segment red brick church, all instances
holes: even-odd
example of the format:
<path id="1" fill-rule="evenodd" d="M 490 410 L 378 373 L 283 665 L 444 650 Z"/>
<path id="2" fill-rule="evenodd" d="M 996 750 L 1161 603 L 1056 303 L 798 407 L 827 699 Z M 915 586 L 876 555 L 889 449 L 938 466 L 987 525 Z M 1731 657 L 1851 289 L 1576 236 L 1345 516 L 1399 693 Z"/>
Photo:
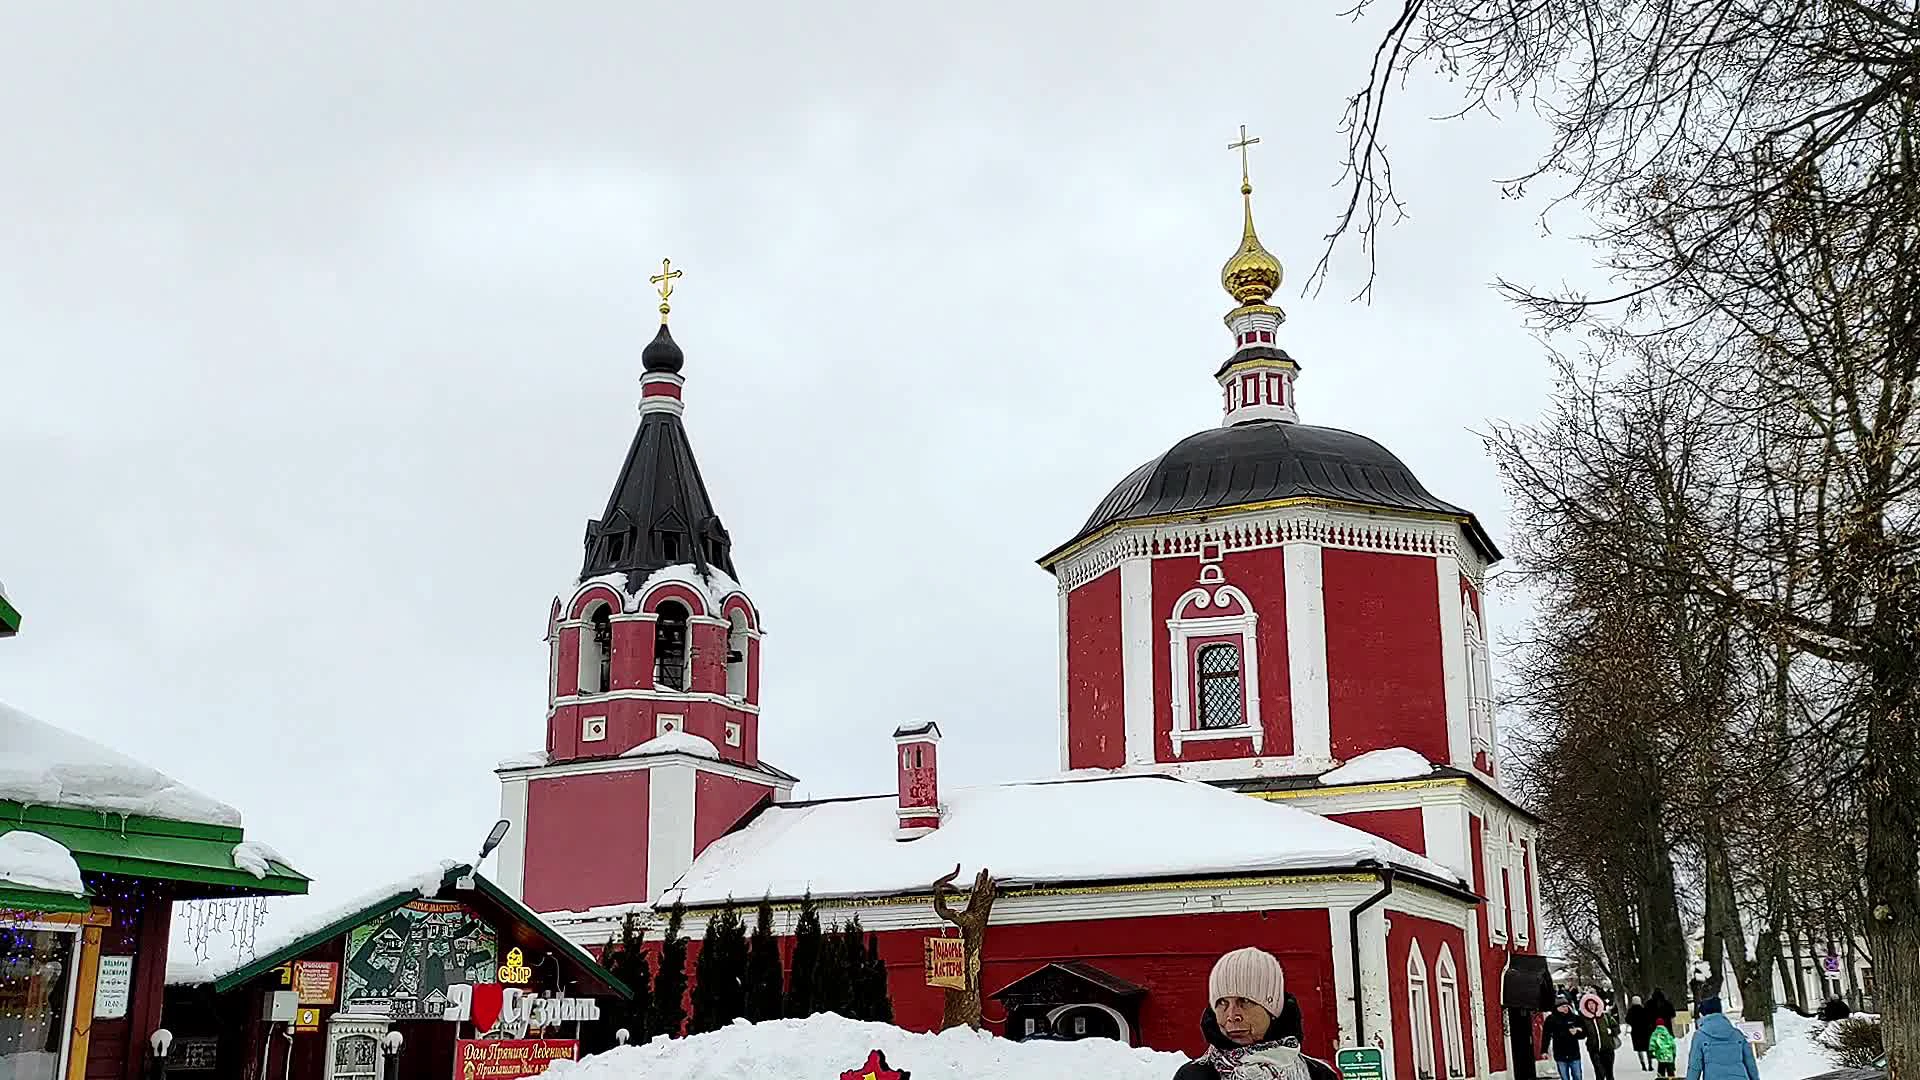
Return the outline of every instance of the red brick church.
<path id="1" fill-rule="evenodd" d="M 1502 790 L 1481 590 L 1499 552 L 1471 513 L 1437 498 L 1385 447 L 1359 434 L 1301 423 L 1294 389 L 1302 366 L 1282 348 L 1281 265 L 1259 242 L 1243 175 L 1244 235 L 1222 272 L 1231 345 L 1216 371 L 1224 415 L 1119 480 L 1075 535 L 1039 560 L 1058 582 L 1061 776 L 1048 782 L 942 789 L 936 722 L 900 727 L 895 790 L 860 799 L 793 800 L 796 779 L 759 755 L 761 615 L 736 575 L 729 536 L 701 477 L 683 418 L 684 356 L 665 324 L 673 271 L 663 267 L 660 331 L 643 352 L 639 427 L 602 516 L 588 523 L 580 572 L 549 612 L 550 673 L 544 750 L 501 764 L 503 816 L 514 822 L 498 868 L 499 883 L 588 947 L 606 942 L 625 913 L 685 903 L 692 937 L 728 898 L 772 897 L 784 921 L 809 891 L 829 923 L 854 915 L 880 936 L 900 1024 L 937 1027 L 942 994 L 923 983 L 923 938 L 943 932 L 928 900 L 933 880 L 954 868 L 989 868 L 1001 884 L 981 975 L 990 1023 L 1015 1039 L 1042 1023 L 1066 1037 L 1106 1036 L 1157 1048 L 1197 1051 L 1208 968 L 1222 951 L 1253 944 L 1279 955 L 1303 1013 L 1308 1051 L 1330 1059 L 1336 1046 L 1379 1045 L 1400 1080 L 1500 1076 L 1517 1055 L 1531 1076 L 1531 1010 L 1540 1007 L 1539 910 L 1531 818 Z"/>

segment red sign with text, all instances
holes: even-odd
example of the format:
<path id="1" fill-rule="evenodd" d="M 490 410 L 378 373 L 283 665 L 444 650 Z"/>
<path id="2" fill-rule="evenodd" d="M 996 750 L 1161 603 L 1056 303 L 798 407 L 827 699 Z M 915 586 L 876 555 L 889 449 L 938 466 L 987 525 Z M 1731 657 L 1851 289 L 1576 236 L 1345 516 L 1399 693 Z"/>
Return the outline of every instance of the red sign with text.
<path id="1" fill-rule="evenodd" d="M 577 1060 L 579 1044 L 574 1040 L 543 1040 L 457 1040 L 453 1080 L 517 1080 L 543 1073 L 552 1062 L 558 1060 Z"/>

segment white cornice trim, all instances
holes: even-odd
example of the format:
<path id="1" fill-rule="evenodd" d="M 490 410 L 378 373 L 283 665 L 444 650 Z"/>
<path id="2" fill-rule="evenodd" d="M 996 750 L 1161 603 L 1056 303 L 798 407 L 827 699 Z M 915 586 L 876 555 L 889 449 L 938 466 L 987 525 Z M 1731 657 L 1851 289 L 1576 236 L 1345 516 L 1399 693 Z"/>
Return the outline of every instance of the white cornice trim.
<path id="1" fill-rule="evenodd" d="M 556 697 L 550 710 L 567 705 L 585 706 L 611 700 L 634 700 L 661 701 L 674 703 L 703 702 L 717 704 L 755 715 L 759 713 L 759 706 L 728 695 L 709 692 L 673 691 L 654 689 L 625 689 L 585 695 L 564 695 Z"/>
<path id="2" fill-rule="evenodd" d="M 1294 505 L 1261 511 L 1239 512 L 1225 511 L 1204 520 L 1125 526 L 1053 566 L 1060 588 L 1070 591 L 1094 579 L 1130 557 L 1180 557 L 1198 554 L 1202 543 L 1221 543 L 1224 552 L 1248 551 L 1294 543 L 1311 543 L 1330 548 L 1427 555 L 1453 554 L 1475 588 L 1484 591 L 1486 565 L 1471 545 L 1460 523 L 1386 509 L 1367 511 L 1338 509 L 1327 505 Z"/>
<path id="3" fill-rule="evenodd" d="M 495 769 L 502 782 L 651 770 L 656 767 L 693 764 L 697 770 L 770 787 L 782 795 L 790 793 L 797 782 L 776 777 L 732 762 L 674 751 L 634 757 L 599 758 L 528 767 Z"/>

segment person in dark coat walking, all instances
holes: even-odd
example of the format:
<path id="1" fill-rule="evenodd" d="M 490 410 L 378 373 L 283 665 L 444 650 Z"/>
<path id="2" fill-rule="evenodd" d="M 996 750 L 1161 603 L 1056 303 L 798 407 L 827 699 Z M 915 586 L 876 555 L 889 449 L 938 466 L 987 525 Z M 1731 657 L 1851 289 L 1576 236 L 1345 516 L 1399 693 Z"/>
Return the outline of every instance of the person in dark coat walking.
<path id="1" fill-rule="evenodd" d="M 1284 991 L 1284 975 L 1278 960 L 1263 951 L 1249 948 L 1226 954 L 1216 964 L 1208 982 L 1211 1004 L 1202 1014 L 1200 1028 L 1209 1048 L 1205 1055 L 1177 1069 L 1173 1080 L 1339 1080 L 1332 1066 L 1300 1051 L 1303 1034 L 1300 1008 L 1292 995 Z"/>
<path id="2" fill-rule="evenodd" d="M 1595 1080 L 1614 1080 L 1614 1059 L 1620 1044 L 1621 1021 L 1610 1011 L 1603 1011 L 1599 1016 L 1586 1018 L 1585 1023 L 1588 1053 L 1595 1066 Z"/>
<path id="3" fill-rule="evenodd" d="M 1649 999 L 1647 1005 L 1650 1018 L 1655 1025 L 1663 1025 L 1670 1031 L 1678 1035 L 1674 1022 L 1677 1015 L 1677 1009 L 1665 994 L 1663 989 L 1655 988 Z"/>
<path id="4" fill-rule="evenodd" d="M 1585 1027 L 1573 1011 L 1571 1005 L 1564 997 L 1557 1002 L 1555 1011 L 1546 1017 L 1543 1028 L 1543 1037 L 1548 1045 L 1558 1071 L 1559 1080 L 1583 1080 L 1580 1044 L 1586 1037 Z"/>
<path id="5" fill-rule="evenodd" d="M 1643 1071 L 1652 1072 L 1653 1066 L 1649 1051 L 1649 1043 L 1655 1023 L 1647 1006 L 1636 994 L 1632 999 L 1625 1018 L 1633 1049 L 1637 1056 L 1640 1067 Z"/>

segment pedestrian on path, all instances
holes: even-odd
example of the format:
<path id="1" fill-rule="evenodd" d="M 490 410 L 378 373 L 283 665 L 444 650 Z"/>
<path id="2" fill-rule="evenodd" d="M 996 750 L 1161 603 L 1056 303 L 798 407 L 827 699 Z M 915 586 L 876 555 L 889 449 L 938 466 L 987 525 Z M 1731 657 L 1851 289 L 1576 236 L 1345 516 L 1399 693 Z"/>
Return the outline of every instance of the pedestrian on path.
<path id="1" fill-rule="evenodd" d="M 1650 1037 L 1649 1052 L 1655 1063 L 1657 1077 L 1670 1078 L 1675 1077 L 1675 1062 L 1677 1045 L 1671 1030 L 1664 1021 L 1656 1025 Z"/>
<path id="2" fill-rule="evenodd" d="M 1594 1063 L 1595 1080 L 1614 1080 L 1614 1066 L 1615 1056 L 1620 1044 L 1620 1021 L 1611 1011 L 1603 1011 L 1600 1016 L 1587 1019 L 1585 1023 L 1589 1055 Z"/>
<path id="3" fill-rule="evenodd" d="M 1639 996 L 1635 994 L 1626 1013 L 1626 1023 L 1629 1030 L 1633 1049 L 1637 1056 L 1642 1071 L 1653 1072 L 1653 1065 L 1649 1052 L 1649 1042 L 1656 1022 L 1649 1008 Z"/>
<path id="4" fill-rule="evenodd" d="M 1719 997 L 1709 997 L 1699 1002 L 1697 1012 L 1699 1016 L 1690 1046 L 1687 1080 L 1761 1080 L 1751 1043 L 1724 1014 Z"/>
<path id="5" fill-rule="evenodd" d="M 1555 1062 L 1559 1080 L 1584 1080 L 1579 1045 L 1586 1037 L 1586 1028 L 1572 1010 L 1571 1003 L 1563 997 L 1558 1002 L 1554 1011 L 1544 1022 L 1543 1033 Z"/>

